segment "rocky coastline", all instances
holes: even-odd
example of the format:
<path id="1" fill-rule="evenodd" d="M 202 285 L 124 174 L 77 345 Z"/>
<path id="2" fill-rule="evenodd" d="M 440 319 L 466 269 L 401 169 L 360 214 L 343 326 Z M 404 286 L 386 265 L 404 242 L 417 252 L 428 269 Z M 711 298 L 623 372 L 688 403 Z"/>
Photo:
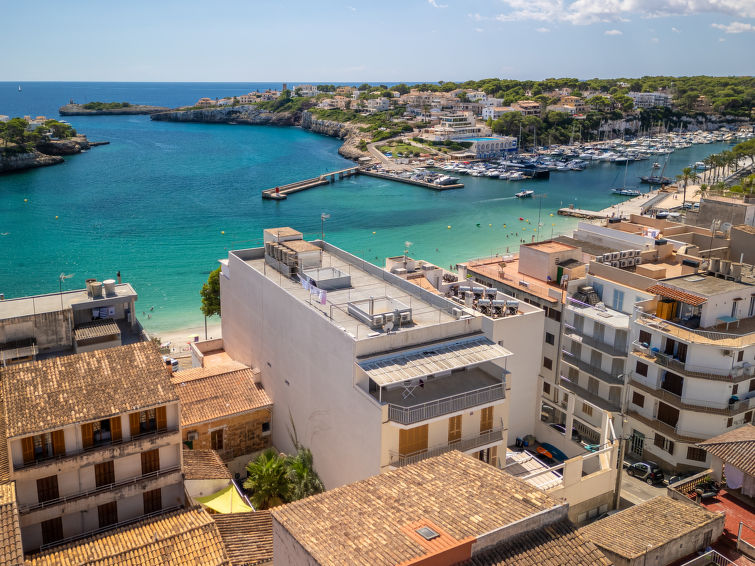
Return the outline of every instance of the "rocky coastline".
<path id="1" fill-rule="evenodd" d="M 61 140 L 50 140 L 38 143 L 33 151 L 5 155 L 0 152 L 0 173 L 16 172 L 25 170 L 59 164 L 64 162 L 63 156 L 76 154 L 93 146 L 105 144 L 109 142 L 90 142 L 85 135 L 78 135 L 69 139 Z"/>
<path id="2" fill-rule="evenodd" d="M 245 106 L 183 110 L 174 110 L 152 114 L 150 120 L 161 121 L 215 123 L 256 125 L 289 126 L 299 126 L 306 130 L 323 135 L 340 139 L 344 142 L 339 149 L 339 154 L 348 159 L 357 160 L 366 154 L 357 148 L 361 136 L 358 127 L 350 124 L 327 120 L 319 120 L 309 111 L 293 112 L 272 112 L 255 107 L 256 106 Z"/>
<path id="3" fill-rule="evenodd" d="M 69 116 L 124 115 L 144 115 L 171 110 L 166 107 L 143 105 L 133 105 L 126 107 L 110 109 L 86 109 L 82 104 L 68 104 L 60 107 L 58 111 L 61 116 Z"/>

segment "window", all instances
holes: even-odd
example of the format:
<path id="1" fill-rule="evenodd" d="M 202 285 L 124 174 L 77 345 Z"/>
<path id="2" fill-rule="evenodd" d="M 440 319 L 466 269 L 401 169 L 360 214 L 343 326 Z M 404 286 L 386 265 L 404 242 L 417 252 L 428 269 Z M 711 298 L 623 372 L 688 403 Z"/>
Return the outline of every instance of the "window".
<path id="1" fill-rule="evenodd" d="M 751 392 L 755 391 L 755 379 L 751 379 L 749 383 L 749 387 L 748 391 Z"/>
<path id="2" fill-rule="evenodd" d="M 705 450 L 700 448 L 690 446 L 687 450 L 687 459 L 694 461 L 705 462 L 707 454 Z"/>
<path id="3" fill-rule="evenodd" d="M 63 539 L 63 528 L 61 516 L 56 518 L 41 522 L 42 542 L 45 545 L 54 543 Z"/>
<path id="4" fill-rule="evenodd" d="M 645 397 L 641 394 L 635 391 L 634 390 L 632 400 L 632 404 L 639 407 L 644 407 L 644 403 Z"/>
<path id="5" fill-rule="evenodd" d="M 118 523 L 117 502 L 113 501 L 98 506 L 98 511 L 99 527 L 102 528 Z"/>
<path id="6" fill-rule="evenodd" d="M 614 288 L 613 293 L 613 309 L 622 312 L 623 308 L 624 292 Z"/>
<path id="7" fill-rule="evenodd" d="M 650 346 L 652 338 L 652 336 L 650 332 L 643 330 L 641 330 L 639 334 L 639 342 L 648 346 Z"/>
<path id="8" fill-rule="evenodd" d="M 426 451 L 428 446 L 428 424 L 419 426 L 408 429 L 399 429 L 399 454 L 404 456 Z"/>
<path id="9" fill-rule="evenodd" d="M 480 433 L 483 433 L 492 430 L 493 426 L 493 407 L 488 407 L 481 410 L 480 429 Z"/>
<path id="10" fill-rule="evenodd" d="M 162 509 L 161 494 L 161 489 L 159 488 L 154 490 L 148 491 L 143 493 L 143 498 L 144 514 L 148 514 L 160 511 Z"/>
<path id="11" fill-rule="evenodd" d="M 270 422 L 268 421 L 262 423 L 261 428 L 263 433 L 269 433 L 270 431 Z"/>
<path id="12" fill-rule="evenodd" d="M 547 357 L 544 357 L 543 360 L 543 365 L 546 369 L 551 370 L 552 370 L 552 368 L 553 364 L 551 359 Z"/>
<path id="13" fill-rule="evenodd" d="M 592 377 L 588 377 L 588 392 L 592 394 L 597 395 L 599 394 L 599 384 L 598 380 Z"/>
<path id="14" fill-rule="evenodd" d="M 551 391 L 551 385 L 547 382 L 543 382 L 543 393 L 547 395 L 549 395 Z"/>
<path id="15" fill-rule="evenodd" d="M 642 362 L 638 361 L 637 360 L 636 365 L 635 372 L 639 375 L 647 377 L 648 367 L 648 365 Z"/>
<path id="16" fill-rule="evenodd" d="M 555 337 L 553 333 L 546 332 L 545 337 L 545 341 L 547 344 L 554 345 L 555 341 Z"/>
<path id="17" fill-rule="evenodd" d="M 752 295 L 751 295 L 748 313 L 748 317 L 750 317 L 755 316 L 755 294 L 754 294 Z"/>
<path id="18" fill-rule="evenodd" d="M 56 456 L 65 456 L 65 440 L 63 430 L 57 430 L 50 433 L 44 433 L 40 435 L 30 436 L 22 439 L 22 450 L 24 463 L 27 464 L 33 463 L 37 460 L 42 460 Z"/>
<path id="19" fill-rule="evenodd" d="M 160 467 L 159 456 L 159 449 L 156 449 L 141 453 L 142 475 L 152 473 L 158 471 Z"/>
<path id="20" fill-rule="evenodd" d="M 738 384 L 733 384 L 732 389 L 732 390 L 731 394 L 735 396 L 738 390 Z"/>
<path id="21" fill-rule="evenodd" d="M 133 437 L 152 432 L 163 430 L 167 429 L 167 419 L 166 406 L 156 408 L 129 414 L 129 420 L 131 435 Z"/>
<path id="22" fill-rule="evenodd" d="M 57 499 L 59 498 L 58 483 L 57 475 L 53 475 L 48 477 L 37 479 L 37 486 L 38 500 L 40 503 Z"/>
<path id="23" fill-rule="evenodd" d="M 663 402 L 659 402 L 658 406 L 657 415 L 656 419 L 669 425 L 675 428 L 678 422 L 680 413 L 679 409 L 673 407 Z"/>
<path id="24" fill-rule="evenodd" d="M 215 430 L 210 432 L 211 440 L 211 448 L 214 450 L 223 450 L 223 428 Z"/>
<path id="25" fill-rule="evenodd" d="M 744 355 L 744 351 L 742 350 L 741 349 L 738 353 L 737 358 L 737 362 L 742 362 L 743 360 Z"/>
<path id="26" fill-rule="evenodd" d="M 462 415 L 458 415 L 450 418 L 449 420 L 448 433 L 448 443 L 459 441 L 461 439 L 462 427 Z"/>
<path id="27" fill-rule="evenodd" d="M 726 427 L 728 428 L 732 427 L 733 423 L 733 418 L 728 418 L 727 421 Z"/>
<path id="28" fill-rule="evenodd" d="M 96 486 L 97 488 L 115 483 L 114 466 L 114 462 L 113 460 L 101 463 L 95 465 L 95 480 Z"/>
<path id="29" fill-rule="evenodd" d="M 121 424 L 120 417 L 115 417 L 110 419 L 106 419 L 92 423 L 88 423 L 81 425 L 82 443 L 85 449 L 95 446 L 111 444 L 113 442 L 121 440 Z"/>
<path id="30" fill-rule="evenodd" d="M 752 421 L 752 417 L 753 411 L 749 411 L 744 414 L 744 421 L 745 423 L 749 423 Z"/>
<path id="31" fill-rule="evenodd" d="M 673 454 L 674 446 L 674 442 L 661 435 L 656 433 L 654 439 L 654 445 L 659 448 L 669 453 L 669 454 Z"/>
<path id="32" fill-rule="evenodd" d="M 583 403 L 582 407 L 582 411 L 585 415 L 590 416 L 594 415 L 593 414 L 593 410 L 592 406 L 586 403 Z"/>

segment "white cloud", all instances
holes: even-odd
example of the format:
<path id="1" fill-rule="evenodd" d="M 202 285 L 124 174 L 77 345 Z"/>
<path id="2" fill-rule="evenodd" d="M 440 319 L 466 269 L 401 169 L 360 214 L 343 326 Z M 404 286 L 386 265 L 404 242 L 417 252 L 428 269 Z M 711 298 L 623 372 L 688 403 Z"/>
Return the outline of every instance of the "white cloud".
<path id="1" fill-rule="evenodd" d="M 428 0 L 428 2 L 432 7 L 437 9 L 440 8 L 445 8 L 449 6 L 445 4 L 440 4 L 436 1 L 438 0 Z"/>
<path id="2" fill-rule="evenodd" d="M 751 24 L 742 22 L 733 22 L 729 24 L 719 24 L 717 23 L 711 24 L 714 28 L 722 30 L 728 34 L 735 34 L 747 32 L 751 32 L 755 31 L 755 27 Z"/>
<path id="3" fill-rule="evenodd" d="M 502 22 L 526 20 L 543 21 L 563 21 L 578 25 L 586 25 L 601 22 L 612 22 L 625 21 L 628 16 L 634 15 L 646 18 L 673 16 L 682 16 L 705 13 L 723 14 L 741 18 L 755 18 L 755 0 L 502 0 L 510 9 L 496 16 L 497 20 Z"/>
<path id="4" fill-rule="evenodd" d="M 611 36 L 618 36 L 623 35 L 623 32 L 617 29 L 613 29 L 609 30 L 605 30 L 604 35 Z"/>
<path id="5" fill-rule="evenodd" d="M 478 33 L 483 33 L 484 31 L 484 29 L 479 27 L 476 27 L 475 29 L 474 27 L 474 31 Z"/>
<path id="6" fill-rule="evenodd" d="M 545 27 L 537 27 L 535 31 L 539 33 L 549 33 L 551 30 L 549 28 Z"/>
<path id="7" fill-rule="evenodd" d="M 671 30 L 672 32 L 677 33 L 681 33 L 681 30 L 675 27 L 672 27 Z"/>

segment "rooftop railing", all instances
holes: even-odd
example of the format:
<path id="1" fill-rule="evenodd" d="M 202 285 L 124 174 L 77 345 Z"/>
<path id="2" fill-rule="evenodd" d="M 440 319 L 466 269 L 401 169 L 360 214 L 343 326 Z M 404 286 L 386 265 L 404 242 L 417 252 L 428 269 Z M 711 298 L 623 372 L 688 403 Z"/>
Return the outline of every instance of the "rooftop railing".
<path id="1" fill-rule="evenodd" d="M 403 466 L 416 463 L 422 460 L 436 456 L 454 450 L 458 450 L 464 452 L 480 447 L 497 442 L 502 440 L 503 427 L 499 427 L 488 431 L 482 432 L 478 435 L 439 445 L 432 448 L 419 451 L 409 454 L 400 454 L 394 451 L 390 452 L 390 465 L 395 466 Z"/>
<path id="2" fill-rule="evenodd" d="M 709 550 L 703 554 L 681 565 L 682 566 L 736 566 L 736 563 L 729 560 L 725 557 L 714 550 Z"/>
<path id="3" fill-rule="evenodd" d="M 410 407 L 389 404 L 388 411 L 389 420 L 397 423 L 407 425 L 485 404 L 494 402 L 505 398 L 505 383 L 501 383 L 436 400 L 423 403 Z"/>
<path id="4" fill-rule="evenodd" d="M 752 332 L 739 334 L 726 332 L 721 332 L 689 328 L 661 318 L 648 313 L 640 313 L 637 319 L 639 323 L 687 341 L 693 340 L 697 337 L 709 342 L 718 343 L 723 347 L 743 347 L 752 343 Z"/>

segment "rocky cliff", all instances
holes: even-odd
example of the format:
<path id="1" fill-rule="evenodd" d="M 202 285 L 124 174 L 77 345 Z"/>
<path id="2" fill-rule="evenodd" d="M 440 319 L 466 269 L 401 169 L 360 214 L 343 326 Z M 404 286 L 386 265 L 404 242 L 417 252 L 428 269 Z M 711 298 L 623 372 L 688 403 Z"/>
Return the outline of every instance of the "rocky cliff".
<path id="1" fill-rule="evenodd" d="M 207 123 L 223 123 L 236 124 L 289 126 L 297 124 L 297 113 L 290 113 L 286 112 L 274 113 L 251 106 L 239 106 L 235 107 L 211 108 L 181 111 L 177 110 L 152 114 L 150 118 L 156 121 L 198 122 Z"/>
<path id="2" fill-rule="evenodd" d="M 7 155 L 9 156 L 0 155 L 0 173 L 18 171 L 61 163 L 65 160 L 59 156 L 46 155 L 36 150 L 31 152 L 19 154 Z"/>
<path id="3" fill-rule="evenodd" d="M 95 110 L 86 109 L 81 104 L 68 104 L 59 108 L 59 114 L 63 116 L 96 115 L 132 115 L 151 114 L 170 110 L 169 108 L 163 107 L 144 105 L 134 105 L 122 108 Z"/>

